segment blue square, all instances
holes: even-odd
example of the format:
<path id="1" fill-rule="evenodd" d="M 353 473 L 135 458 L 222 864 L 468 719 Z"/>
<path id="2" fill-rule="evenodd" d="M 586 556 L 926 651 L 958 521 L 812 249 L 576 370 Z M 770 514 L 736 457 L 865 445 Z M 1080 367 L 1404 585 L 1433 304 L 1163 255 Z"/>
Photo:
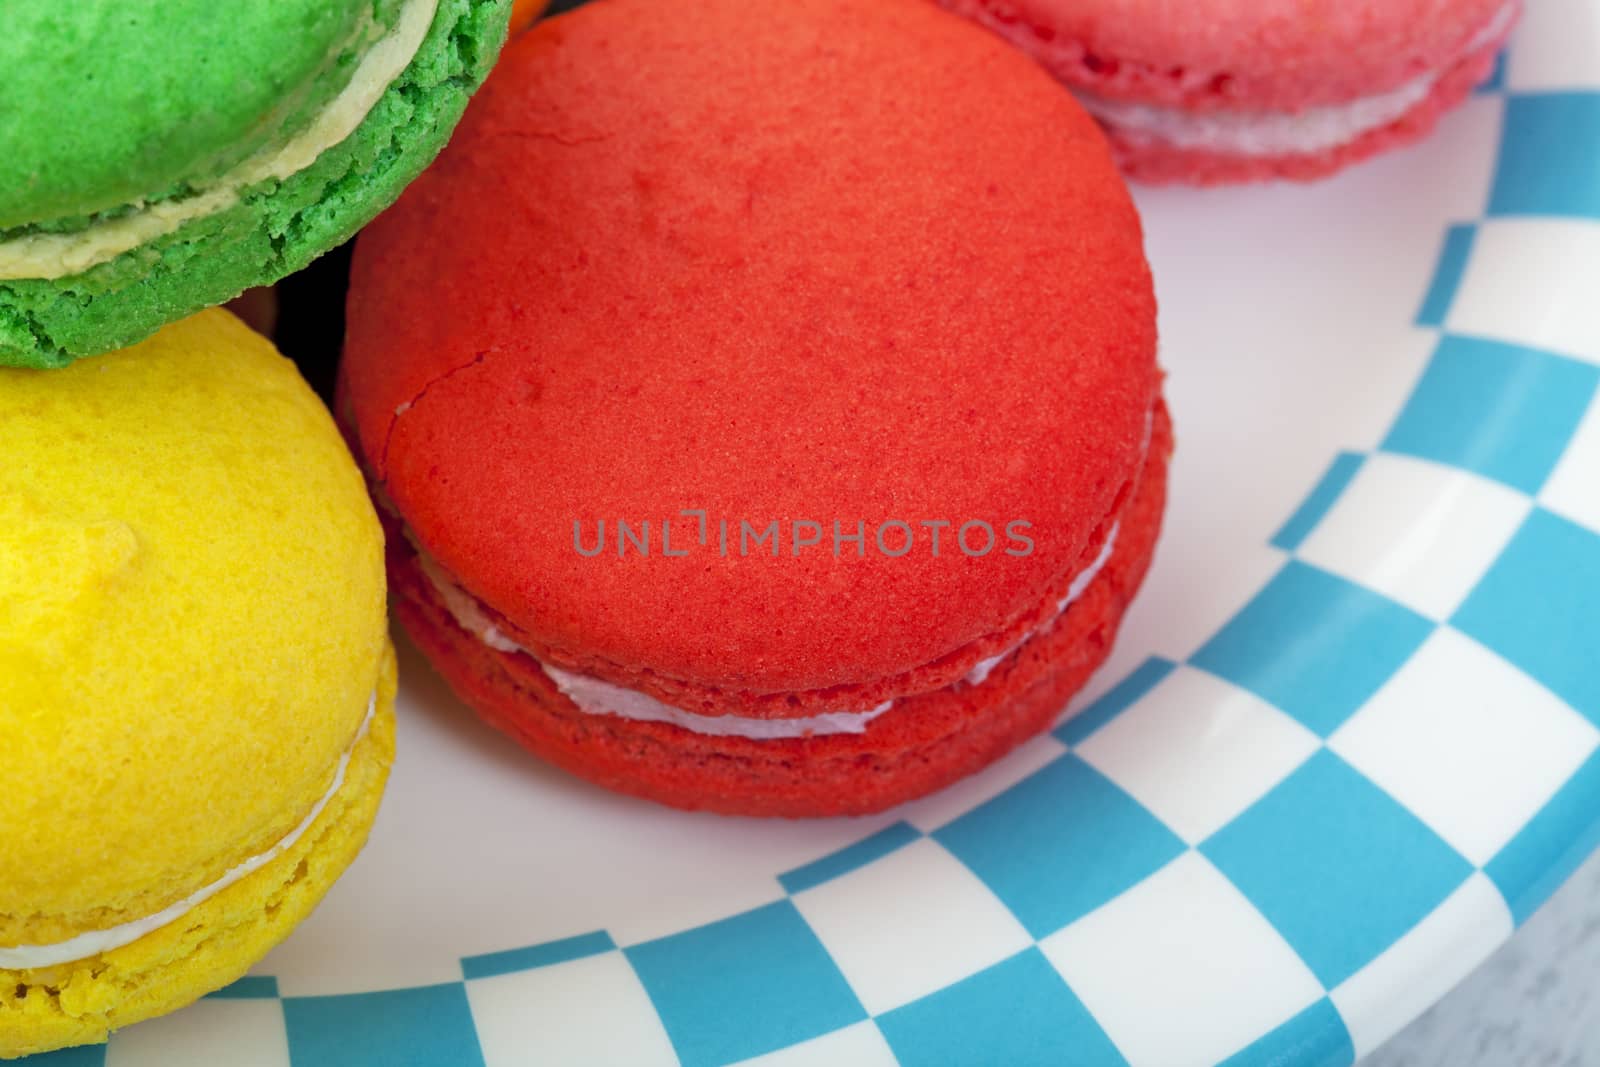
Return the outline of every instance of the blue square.
<path id="1" fill-rule="evenodd" d="M 1353 1043 L 1341 1016 L 1331 1002 L 1325 998 L 1221 1063 L 1218 1067 L 1349 1067 L 1356 1061 Z"/>
<path id="2" fill-rule="evenodd" d="M 1476 338 L 1446 336 L 1382 446 L 1387 451 L 1406 454 L 1470 470 L 1531 494 L 1542 488 L 1577 428 L 1600 381 L 1600 367 L 1514 345 Z"/>
<path id="3" fill-rule="evenodd" d="M 1449 227 L 1433 277 L 1416 320 L 1418 326 L 1441 327 L 1450 310 L 1469 261 L 1477 230 L 1476 225 L 1460 224 Z"/>
<path id="4" fill-rule="evenodd" d="M 349 995 L 286 998 L 283 1003 L 291 1063 L 296 1067 L 355 1067 L 368 1064 L 386 1067 L 482 1067 L 484 1062 L 463 983 Z"/>
<path id="5" fill-rule="evenodd" d="M 698 928 L 623 950 L 651 998 L 684 1067 L 710 1067 L 734 1062 L 795 1044 L 861 1021 L 867 1016 L 835 964 L 791 902 L 787 899 Z"/>
<path id="6" fill-rule="evenodd" d="M 465 958 L 461 962 L 464 978 L 474 980 L 511 974 L 586 958 L 616 950 L 616 945 L 610 935 L 603 930 L 535 945 Z"/>
<path id="7" fill-rule="evenodd" d="M 1490 215 L 1520 215 L 1600 218 L 1600 94 L 1591 91 L 1512 95 L 1507 100 L 1502 143 L 1489 207 Z"/>
<path id="8" fill-rule="evenodd" d="M 877 833 L 801 867 L 778 875 L 779 882 L 789 894 L 796 894 L 826 883 L 865 866 L 921 838 L 920 831 L 902 821 L 890 825 Z"/>
<path id="9" fill-rule="evenodd" d="M 1503 656 L 1600 726 L 1600 665 L 1596 659 L 1600 640 L 1600 535 L 1536 507 L 1501 555 L 1451 620 L 1453 625 Z"/>
<path id="10" fill-rule="evenodd" d="M 1356 711 L 1408 660 L 1435 627 L 1425 618 L 1371 590 L 1298 561 L 1291 561 L 1252 601 L 1193 657 L 1193 664 L 1253 692 L 1290 715 L 1324 738 Z"/>
<path id="11" fill-rule="evenodd" d="M 1506 900 L 1517 925 L 1527 920 L 1600 844 L 1600 752 L 1592 755 L 1533 819 L 1485 866 L 1485 872 Z"/>
<path id="12" fill-rule="evenodd" d="M 1325 988 L 1331 989 L 1370 962 L 1424 918 L 1471 875 L 1473 867 L 1403 807 L 1325 748 L 1229 825 L 1201 845 L 1201 850 L 1244 894 L 1296 950 Z"/>
<path id="13" fill-rule="evenodd" d="M 1105 1033 L 1037 948 L 1031 948 L 958 983 L 879 1017 L 876 1022 L 903 1067 L 942 1067 L 953 1064 L 1003 1064 L 1007 1067 L 1100 1067 L 1127 1063 Z"/>
<path id="14" fill-rule="evenodd" d="M 66 1049 L 27 1057 L 17 1062 L 20 1067 L 103 1067 L 106 1059 L 107 1045 L 101 1044 Z"/>
<path id="15" fill-rule="evenodd" d="M 276 978 L 269 976 L 246 976 L 221 989 L 209 994 L 207 999 L 277 999 L 279 994 Z"/>
<path id="16" fill-rule="evenodd" d="M 1146 809 L 1077 756 L 1068 753 L 1006 791 L 931 835 L 977 874 L 1035 938 L 1047 936 L 1116 897 L 1185 851 L 1182 841 Z"/>

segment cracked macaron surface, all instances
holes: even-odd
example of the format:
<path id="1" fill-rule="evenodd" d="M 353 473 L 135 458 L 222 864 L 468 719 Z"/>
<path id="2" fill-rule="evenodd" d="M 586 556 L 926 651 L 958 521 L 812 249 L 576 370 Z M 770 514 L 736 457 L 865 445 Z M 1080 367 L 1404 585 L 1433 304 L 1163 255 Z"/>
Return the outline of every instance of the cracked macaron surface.
<path id="1" fill-rule="evenodd" d="M 238 978 L 305 917 L 360 849 L 374 818 L 393 751 L 394 662 L 387 638 L 381 532 L 361 479 L 327 413 L 288 361 L 229 314 L 217 309 L 170 326 L 139 346 L 59 371 L 0 369 L 0 432 L 8 455 L 0 471 L 0 769 L 9 799 L 0 810 L 0 1059 L 105 1039 L 109 1031 L 177 1008 Z"/>
<path id="2" fill-rule="evenodd" d="M 1102 657 L 1149 560 L 1160 519 L 1170 438 L 1155 359 L 1155 306 L 1136 213 L 1093 121 L 1024 56 L 922 0 L 799 0 L 772 8 L 711 0 L 691 18 L 657 0 L 614 0 L 544 22 L 511 44 L 443 156 L 357 243 L 339 408 L 389 514 L 391 571 L 400 617 L 457 690 L 487 718 L 547 758 L 604 784 L 689 808 L 799 815 L 879 808 L 967 774 L 1047 724 Z M 908 553 L 815 549 L 750 555 L 717 551 L 720 520 L 878 527 L 897 519 L 919 527 L 922 548 Z M 952 540 L 965 521 L 1031 523 L 1033 550 L 965 555 Z M 575 522 L 592 537 L 598 521 L 652 524 L 653 553 L 575 552 Z M 931 551 L 924 522 L 952 522 L 942 554 Z"/>
<path id="3" fill-rule="evenodd" d="M 1315 178 L 1424 136 L 1488 74 L 1521 9 L 1521 0 L 1231 0 L 1222 4 L 1176 5 L 1160 0 L 937 0 L 945 7 L 984 25 L 1035 58 L 1075 93 L 1105 126 L 1122 168 L 1139 180 L 1214 183 L 1274 177 Z"/>
<path id="4" fill-rule="evenodd" d="M 289 274 L 350 236 L 392 200 L 441 148 L 505 38 L 511 0 L 258 0 L 226 5 L 190 0 L 144 5 L 95 0 L 65 5 L 49 0 L 12 0 L 0 45 L 0 237 L 0 366 L 53 367 L 137 342 L 168 322 Z"/>

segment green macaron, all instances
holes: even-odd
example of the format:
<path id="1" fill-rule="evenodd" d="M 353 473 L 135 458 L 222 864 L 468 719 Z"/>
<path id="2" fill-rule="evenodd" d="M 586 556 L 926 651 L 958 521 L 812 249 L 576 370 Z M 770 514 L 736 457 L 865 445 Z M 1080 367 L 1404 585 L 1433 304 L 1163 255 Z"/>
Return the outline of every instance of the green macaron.
<path id="1" fill-rule="evenodd" d="M 52 367 L 137 342 L 171 321 L 293 272 L 348 237 L 395 199 L 442 147 L 505 39 L 509 0 L 168 0 L 158 5 L 128 4 L 123 0 L 6 0 L 5 32 L 0 35 L 0 109 L 0 366 Z"/>

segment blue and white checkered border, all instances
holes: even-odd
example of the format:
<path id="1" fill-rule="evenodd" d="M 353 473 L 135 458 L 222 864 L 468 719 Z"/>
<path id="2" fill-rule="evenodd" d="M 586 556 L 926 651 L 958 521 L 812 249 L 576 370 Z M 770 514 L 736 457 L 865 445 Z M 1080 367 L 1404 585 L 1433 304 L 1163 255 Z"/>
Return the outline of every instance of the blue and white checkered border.
<path id="1" fill-rule="evenodd" d="M 1259 1064 L 1335 1067 L 1367 1053 L 1430 1004 L 1502 942 L 1600 842 L 1600 352 L 1600 320 L 1591 303 L 1600 251 L 1600 41 L 1569 41 L 1560 13 L 1581 3 L 1535 2 L 1516 48 L 1484 90 L 1504 97 L 1504 129 L 1496 176 L 1484 217 L 1449 228 L 1417 322 L 1438 335 L 1432 359 L 1384 438 L 1369 450 L 1342 453 L 1273 540 L 1282 567 L 1241 611 L 1185 660 L 1151 659 L 1036 747 L 1037 770 L 976 808 L 925 826 L 904 821 L 776 879 L 769 904 L 664 938 L 621 946 L 605 931 L 461 961 L 461 981 L 436 986 L 327 997 L 280 997 L 273 978 L 249 978 L 175 1016 L 116 1034 L 109 1045 L 31 1058 L 29 1067 L 117 1067 L 214 1062 L 239 1067 L 509 1067 L 526 1064 L 718 1065 Z M 1136 741 L 1153 730 L 1176 739 L 1165 756 Z"/>

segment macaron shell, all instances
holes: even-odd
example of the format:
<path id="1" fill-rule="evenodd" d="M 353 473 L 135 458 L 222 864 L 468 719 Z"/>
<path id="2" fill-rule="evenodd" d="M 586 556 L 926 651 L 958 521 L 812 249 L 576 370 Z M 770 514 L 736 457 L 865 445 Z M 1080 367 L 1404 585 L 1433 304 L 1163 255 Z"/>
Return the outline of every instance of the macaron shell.
<path id="1" fill-rule="evenodd" d="M 423 543 L 469 591 L 509 617 L 534 646 L 577 668 L 596 660 L 723 688 L 786 693 L 856 683 L 920 667 L 1011 623 L 1074 565 L 1135 469 L 1156 388 L 1154 306 L 1136 215 L 1093 122 L 1026 58 L 921 1 L 798 0 L 773 8 L 716 0 L 687 21 L 673 5 L 607 2 L 546 22 L 512 43 L 441 160 L 359 241 L 352 285 L 343 395 L 369 469 Z M 829 522 L 1032 520 L 1042 534 L 1032 557 L 834 559 L 826 548 L 799 559 L 583 560 L 572 548 L 573 520 L 660 520 L 690 508 L 757 524 L 779 516 Z"/>
<path id="2" fill-rule="evenodd" d="M 1039 60 L 1063 83 L 1107 96 L 1182 107 L 1238 107 L 1283 111 L 1341 102 L 1394 89 L 1410 80 L 1451 67 L 1475 37 L 1515 0 L 1233 0 L 1190 5 L 1151 0 L 937 0 L 947 8 L 990 27 Z"/>
<path id="3" fill-rule="evenodd" d="M 164 194 L 184 182 L 194 183 L 266 144 L 305 97 L 330 96 L 350 75 L 335 62 L 345 49 L 363 44 L 374 7 L 370 0 L 254 0 L 220 5 L 213 0 L 163 0 L 158 4 L 130 4 L 123 0 L 8 0 L 0 43 L 0 180 L 0 230 L 102 211 Z"/>
<path id="4" fill-rule="evenodd" d="M 0 366 L 50 368 L 141 341 L 165 324 L 230 299 L 252 286 L 271 284 L 347 240 L 392 201 L 444 146 L 471 94 L 492 65 L 506 34 L 510 0 L 440 0 L 439 11 L 421 50 L 353 134 L 291 178 L 256 189 L 230 209 L 193 221 L 161 239 L 77 275 L 64 278 L 0 281 Z"/>
<path id="5" fill-rule="evenodd" d="M 364 846 L 375 819 L 394 754 L 396 677 L 393 648 L 385 652 L 374 717 L 365 737 L 354 747 L 343 784 L 310 828 L 294 846 L 174 922 L 122 948 L 70 964 L 25 971 L 0 969 L 0 1059 L 104 1041 L 112 1030 L 173 1011 L 240 978 L 307 917 Z"/>
<path id="6" fill-rule="evenodd" d="M 792 740 L 755 740 L 701 735 L 670 725 L 589 714 L 576 709 L 529 657 L 495 651 L 454 623 L 402 542 L 390 541 L 396 612 L 412 637 L 457 693 L 491 724 L 548 761 L 603 786 L 680 808 L 746 815 L 808 817 L 864 814 L 879 811 L 941 788 L 982 767 L 1049 726 L 1110 652 L 1121 618 L 1142 581 L 1153 554 L 1165 503 L 1172 430 L 1164 406 L 1156 416 L 1147 466 L 1121 517 L 1121 533 L 1107 566 L 1051 628 L 1024 644 L 980 685 L 959 685 L 904 700 L 857 735 L 833 735 Z"/>
<path id="7" fill-rule="evenodd" d="M 1443 116 L 1461 103 L 1490 73 L 1504 38 L 1504 34 L 1457 63 L 1437 81 L 1426 97 L 1397 120 L 1337 147 L 1320 153 L 1257 157 L 1179 148 L 1114 128 L 1107 131 L 1119 164 L 1130 177 L 1149 183 L 1181 182 L 1204 185 L 1276 178 L 1307 180 L 1323 177 L 1378 154 L 1422 139 L 1432 131 Z"/>
<path id="8" fill-rule="evenodd" d="M 321 796 L 369 706 L 387 639 L 381 531 L 359 474 L 327 412 L 287 360 L 226 311 L 211 311 L 170 327 L 140 346 L 59 372 L 0 370 L 0 647 L 0 775 L 8 789 L 0 812 L 0 945 L 47 944 L 156 913 L 284 838 Z"/>

